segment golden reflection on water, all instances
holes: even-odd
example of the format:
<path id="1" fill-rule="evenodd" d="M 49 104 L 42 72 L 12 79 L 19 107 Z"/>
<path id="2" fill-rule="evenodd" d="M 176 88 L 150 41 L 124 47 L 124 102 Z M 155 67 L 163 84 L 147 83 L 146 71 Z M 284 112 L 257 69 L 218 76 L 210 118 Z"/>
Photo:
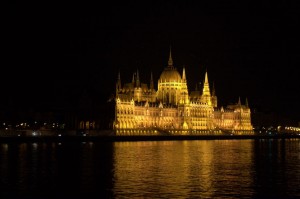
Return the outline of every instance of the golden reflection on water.
<path id="1" fill-rule="evenodd" d="M 250 187 L 253 182 L 251 175 L 251 170 L 253 162 L 252 158 L 253 141 L 247 141 L 242 142 L 231 140 L 203 140 L 201 141 L 176 141 L 132 142 L 114 142 L 114 191 L 116 197 L 129 195 L 135 197 L 165 197 L 167 198 L 181 196 L 195 196 L 198 192 L 203 197 L 211 198 L 220 190 L 230 183 L 230 189 L 234 189 L 234 186 L 239 186 L 239 190 L 241 190 L 240 186 Z M 160 193 L 156 196 L 152 194 Z"/>
<path id="2" fill-rule="evenodd" d="M 0 143 L 0 198 L 17 198 L 21 195 L 29 196 L 25 198 L 48 198 L 43 196 L 48 196 L 52 194 L 56 198 L 300 198 L 299 182 L 300 178 L 300 139 L 260 139 L 258 140 L 210 140 L 188 141 L 107 142 L 65 142 L 57 143 L 45 142 L 33 143 L 29 142 L 25 143 Z"/>

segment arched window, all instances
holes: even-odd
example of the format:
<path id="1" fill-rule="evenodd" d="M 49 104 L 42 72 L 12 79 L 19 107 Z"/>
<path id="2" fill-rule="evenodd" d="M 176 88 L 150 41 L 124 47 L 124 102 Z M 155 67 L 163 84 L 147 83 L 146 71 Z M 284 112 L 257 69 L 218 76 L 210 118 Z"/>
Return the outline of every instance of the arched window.
<path id="1" fill-rule="evenodd" d="M 171 103 L 175 103 L 175 94 L 174 91 L 171 95 Z"/>
<path id="2" fill-rule="evenodd" d="M 80 129 L 84 129 L 84 121 L 80 121 L 79 127 Z"/>
<path id="3" fill-rule="evenodd" d="M 169 93 L 168 91 L 165 95 L 165 102 L 168 103 L 169 103 Z"/>
<path id="4" fill-rule="evenodd" d="M 85 125 L 85 129 L 89 129 L 89 121 L 86 121 Z"/>

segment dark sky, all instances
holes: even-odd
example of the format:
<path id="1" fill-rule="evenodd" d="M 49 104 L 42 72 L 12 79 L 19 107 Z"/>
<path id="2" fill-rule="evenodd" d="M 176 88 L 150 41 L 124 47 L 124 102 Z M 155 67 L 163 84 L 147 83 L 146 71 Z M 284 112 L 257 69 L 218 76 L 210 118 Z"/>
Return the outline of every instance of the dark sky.
<path id="1" fill-rule="evenodd" d="M 3 92 L 1 102 L 3 107 L 43 109 L 47 107 L 76 107 L 78 99 L 84 94 L 103 104 L 114 91 L 117 74 L 120 69 L 122 83 L 131 81 L 132 73 L 138 69 L 143 82 L 149 83 L 151 70 L 156 83 L 168 60 L 169 50 L 171 45 L 174 64 L 180 72 L 185 65 L 189 88 L 193 89 L 198 82 L 202 82 L 207 69 L 210 83 L 214 83 L 220 106 L 236 102 L 240 96 L 243 103 L 247 96 L 250 107 L 285 115 L 300 121 L 299 72 L 299 51 L 297 27 L 299 26 L 299 6 L 283 2 L 277 3 L 263 2 L 255 4 L 250 1 L 214 3 L 202 3 L 163 1 L 154 2 L 142 1 L 112 1 L 93 3 L 84 1 L 56 2 L 13 2 L 7 8 L 4 25 L 4 58 L 2 64 L 1 86 Z"/>

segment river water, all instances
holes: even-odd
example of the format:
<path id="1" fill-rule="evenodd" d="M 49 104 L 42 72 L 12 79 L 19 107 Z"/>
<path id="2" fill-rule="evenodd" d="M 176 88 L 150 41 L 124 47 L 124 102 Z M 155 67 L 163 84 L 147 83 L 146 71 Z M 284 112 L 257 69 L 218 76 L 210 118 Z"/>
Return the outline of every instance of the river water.
<path id="1" fill-rule="evenodd" d="M 300 198 L 300 139 L 246 139 L 244 140 L 206 140 L 174 141 L 155 141 L 111 142 L 107 141 L 85 142 L 75 141 L 53 142 L 48 141 L 38 142 L 0 142 L 0 198 L 30 198 L 34 199 L 51 198 L 83 198 L 201 198 Z"/>

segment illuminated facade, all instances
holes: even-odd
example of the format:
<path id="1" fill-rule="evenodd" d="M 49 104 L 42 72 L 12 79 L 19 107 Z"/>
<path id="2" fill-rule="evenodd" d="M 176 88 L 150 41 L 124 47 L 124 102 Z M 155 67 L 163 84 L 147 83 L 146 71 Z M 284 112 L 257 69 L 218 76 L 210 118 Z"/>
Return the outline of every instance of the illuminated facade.
<path id="1" fill-rule="evenodd" d="M 150 85 L 141 83 L 138 71 L 134 74 L 130 83 L 125 83 L 122 87 L 120 74 L 119 72 L 116 87 L 116 94 L 115 119 L 113 124 L 116 135 L 193 135 L 222 134 L 226 133 L 235 134 L 253 134 L 253 128 L 251 122 L 251 112 L 246 99 L 245 105 L 242 105 L 240 100 L 234 105 L 230 105 L 225 108 L 217 106 L 217 97 L 213 88 L 211 93 L 207 73 L 206 71 L 204 81 L 202 92 L 196 90 L 189 93 L 188 89 L 186 76 L 184 67 L 181 75 L 173 65 L 172 55 L 170 50 L 168 65 L 162 72 L 158 81 L 158 87 L 155 91 L 152 73 L 150 77 Z"/>

